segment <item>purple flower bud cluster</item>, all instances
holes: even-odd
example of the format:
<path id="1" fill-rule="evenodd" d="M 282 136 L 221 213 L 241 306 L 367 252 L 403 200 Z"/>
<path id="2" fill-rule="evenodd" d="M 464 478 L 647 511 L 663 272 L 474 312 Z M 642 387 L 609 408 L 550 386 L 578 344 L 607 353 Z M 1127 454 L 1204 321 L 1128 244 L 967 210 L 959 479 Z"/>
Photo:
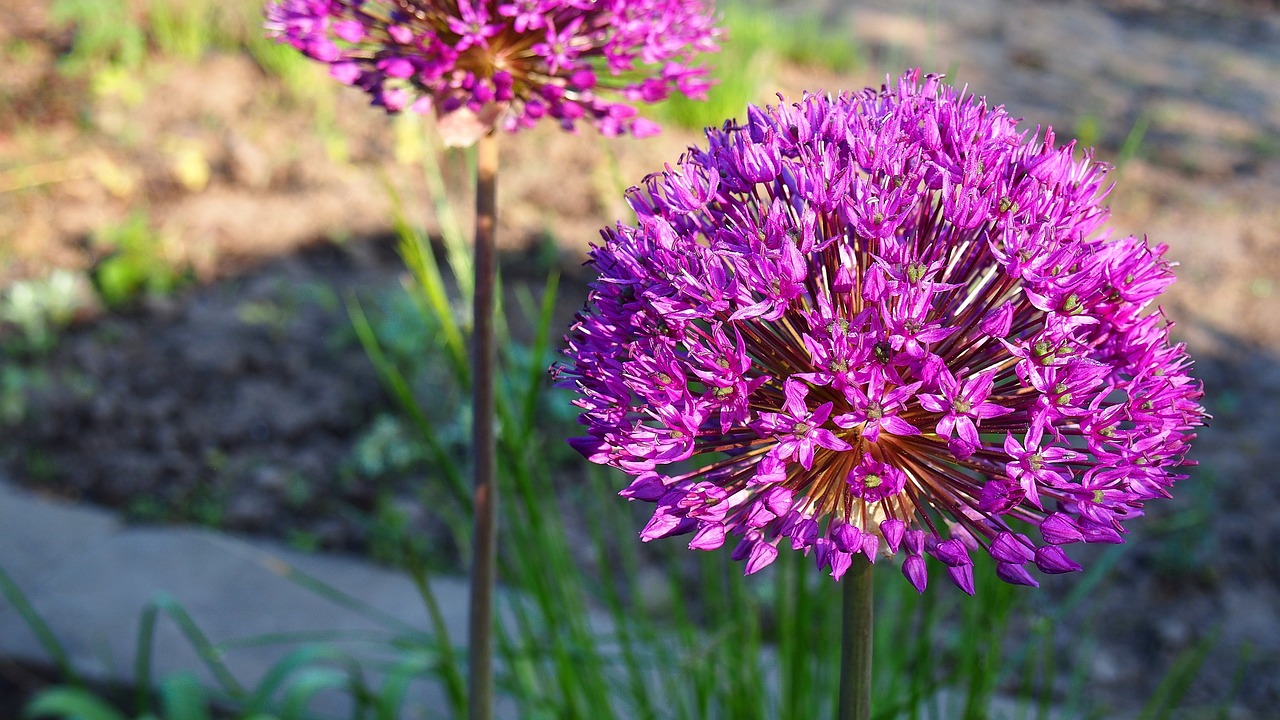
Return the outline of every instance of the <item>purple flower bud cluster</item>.
<path id="1" fill-rule="evenodd" d="M 691 64 L 697 52 L 716 50 L 714 21 L 709 0 L 271 0 L 267 7 L 267 30 L 311 58 L 329 65 L 332 77 L 370 93 L 374 104 L 393 112 L 409 109 L 423 114 L 433 109 L 442 116 L 471 113 L 485 129 L 499 125 L 510 132 L 534 125 L 541 117 L 551 117 L 570 130 L 579 119 L 594 124 L 605 135 L 657 133 L 657 124 L 639 117 L 629 102 L 657 102 L 676 90 L 698 99 L 709 86 L 704 69 Z"/>
<path id="2" fill-rule="evenodd" d="M 1141 515 L 1145 500 L 1168 496 L 1204 411 L 1184 346 L 1170 343 L 1165 316 L 1145 309 L 1174 278 L 1163 251 L 1137 238 L 1107 239 L 1105 166 L 1055 143 L 1051 129 L 1028 136 L 1004 110 L 915 71 L 885 89 L 835 97 L 809 95 L 797 104 L 748 109 L 746 123 L 707 131 L 708 148 L 691 148 L 676 166 L 649 177 L 628 195 L 639 224 L 606 230 L 590 257 L 600 276 L 567 339 L 569 363 L 557 369 L 562 384 L 576 388 L 587 436 L 570 441 L 584 455 L 635 477 L 622 496 L 656 504 L 644 541 L 691 532 L 690 548 L 710 550 L 732 540 L 748 574 L 767 566 L 785 543 L 839 579 L 858 556 L 902 555 L 902 574 L 921 592 L 927 583 L 926 557 L 941 564 L 957 587 L 973 594 L 973 553 L 986 552 L 1006 582 L 1037 586 L 1031 567 L 1052 575 L 1081 569 L 1062 549 L 1073 542 L 1122 543 L 1125 521 Z"/>

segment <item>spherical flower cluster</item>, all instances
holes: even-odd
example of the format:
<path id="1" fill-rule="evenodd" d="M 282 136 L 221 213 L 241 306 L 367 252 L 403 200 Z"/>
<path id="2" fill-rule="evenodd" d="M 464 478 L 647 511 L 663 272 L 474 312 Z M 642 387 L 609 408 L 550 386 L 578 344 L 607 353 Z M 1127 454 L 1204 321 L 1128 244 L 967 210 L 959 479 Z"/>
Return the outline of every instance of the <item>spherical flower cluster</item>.
<path id="1" fill-rule="evenodd" d="M 587 457 L 635 476 L 623 496 L 656 504 L 644 541 L 692 532 L 691 549 L 712 550 L 731 540 L 750 574 L 773 562 L 783 544 L 806 553 L 838 580 L 858 556 L 902 555 L 902 573 L 921 592 L 927 583 L 926 556 L 942 564 L 956 585 L 973 594 L 973 552 L 985 551 L 1007 583 L 1037 585 L 1030 569 L 1057 574 L 1080 569 L 1062 547 L 1075 542 L 1122 543 L 1124 521 L 1140 515 L 1145 500 L 1167 496 L 1204 412 L 1183 345 L 1170 343 L 1164 315 L 1143 310 L 1174 279 L 1162 247 L 1131 237 L 1109 241 L 1103 232 L 1106 167 L 1055 143 L 1052 130 L 1028 137 L 1004 111 L 914 71 L 889 88 L 838 97 L 807 96 L 798 104 L 748 109 L 746 123 L 707 131 L 709 148 L 695 149 L 629 195 L 639 224 L 608 230 L 590 257 L 600 275 L 567 340 L 570 362 L 557 370 L 563 383 L 576 388 L 587 436 L 570 441 Z"/>
<path id="2" fill-rule="evenodd" d="M 543 116 L 554 118 L 568 130 L 580 119 L 595 124 L 605 135 L 655 133 L 658 126 L 638 116 L 629 102 L 657 102 L 675 90 L 699 98 L 708 86 L 705 70 L 691 64 L 697 52 L 717 49 L 710 0 L 272 0 L 266 8 L 270 33 L 316 60 L 328 64 L 333 77 L 369 92 L 375 104 L 394 112 L 406 109 L 425 113 L 433 108 L 443 117 L 465 116 L 485 131 L 496 125 L 510 131 L 533 125 Z"/>

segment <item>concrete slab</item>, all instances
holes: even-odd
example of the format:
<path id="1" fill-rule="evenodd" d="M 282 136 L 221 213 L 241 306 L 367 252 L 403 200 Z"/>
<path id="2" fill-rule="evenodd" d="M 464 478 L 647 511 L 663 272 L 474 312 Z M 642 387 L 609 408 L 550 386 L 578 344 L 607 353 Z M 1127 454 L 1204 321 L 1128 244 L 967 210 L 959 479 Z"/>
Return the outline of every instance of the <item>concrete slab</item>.
<path id="1" fill-rule="evenodd" d="M 253 688 L 276 663 L 303 644 L 300 640 L 262 645 L 237 646 L 235 642 L 271 636 L 322 639 L 370 669 L 385 660 L 390 638 L 422 631 L 429 626 L 423 603 L 408 576 L 350 558 L 301 554 L 268 542 L 247 541 L 196 528 L 129 528 L 101 512 L 66 506 L 0 484 L 0 565 L 9 572 L 63 645 L 73 664 L 88 677 L 121 682 L 132 681 L 142 617 L 161 598 L 172 598 L 214 646 L 226 646 L 219 657 L 238 682 Z M 216 680 L 171 615 L 161 613 L 153 644 L 155 677 L 179 670 L 193 670 L 211 685 Z M 17 611 L 0 601 L 0 655 L 43 662 L 48 656 Z M 454 644 L 465 642 L 467 583 L 457 578 L 435 578 L 432 585 Z M 413 688 L 409 700 L 432 716 L 446 705 L 442 687 L 423 681 Z M 344 714 L 346 699 L 335 694 L 319 698 L 314 709 L 330 714 Z M 315 586 L 317 582 L 349 597 L 355 602 L 336 601 Z M 352 608 L 361 603 L 369 606 L 363 611 Z M 379 674 L 369 676 L 376 687 Z"/>
<path id="2" fill-rule="evenodd" d="M 34 588 L 50 569 L 58 564 L 62 558 L 93 545 L 118 531 L 122 526 L 112 513 L 101 509 L 57 501 L 20 490 L 0 480 L 0 564 L 22 589 Z"/>
<path id="3" fill-rule="evenodd" d="M 77 669 L 88 677 L 122 683 L 132 683 L 142 617 L 161 598 L 171 598 L 219 651 L 218 657 L 241 685 L 253 689 L 281 659 L 304 644 L 299 640 L 262 645 L 235 642 L 273 636 L 320 639 L 359 662 L 374 688 L 382 682 L 376 669 L 392 658 L 386 654 L 390 638 L 420 632 L 429 626 L 424 604 L 407 576 L 351 557 L 304 554 L 268 541 L 241 539 L 198 528 L 127 527 L 104 511 L 54 502 L 0 483 L 0 565 L 13 575 L 43 619 L 50 625 Z M 173 617 L 162 613 L 154 639 L 153 678 L 181 670 L 194 671 L 212 686 L 217 681 Z M 465 643 L 468 588 L 465 579 L 432 578 L 432 588 L 455 647 Z M 47 654 L 16 612 L 0 600 L 0 656 L 47 662 Z M 424 679 L 411 688 L 403 717 L 449 716 L 443 688 Z M 349 717 L 350 697 L 335 692 L 316 697 L 312 716 Z M 1025 701 L 1000 697 L 991 704 L 992 718 L 1019 718 L 1029 709 Z M 594 612 L 588 622 L 601 638 L 613 635 L 609 617 Z M 940 707 L 963 706 L 963 694 L 947 689 L 938 694 Z M 507 699 L 499 699 L 497 717 L 516 718 L 519 710 Z M 773 649 L 764 650 L 764 667 L 777 668 Z M 778 676 L 771 671 L 767 684 L 777 688 Z"/>

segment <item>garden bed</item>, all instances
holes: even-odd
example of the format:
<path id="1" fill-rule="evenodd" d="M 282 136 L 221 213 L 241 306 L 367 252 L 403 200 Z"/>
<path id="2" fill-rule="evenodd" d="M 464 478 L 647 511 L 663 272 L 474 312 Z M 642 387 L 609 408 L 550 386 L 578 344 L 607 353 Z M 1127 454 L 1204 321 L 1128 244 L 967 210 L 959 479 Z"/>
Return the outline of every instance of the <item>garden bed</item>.
<path id="1" fill-rule="evenodd" d="M 421 491 L 433 469 L 383 390 L 350 324 L 348 301 L 358 299 L 388 336 L 402 338 L 401 357 L 419 356 L 418 388 L 462 402 L 428 361 L 436 342 L 413 324 L 390 220 L 397 206 L 436 235 L 447 223 L 432 204 L 419 163 L 436 155 L 416 125 L 392 125 L 351 93 L 315 101 L 244 53 L 213 50 L 196 59 L 164 58 L 136 75 L 73 76 L 54 69 L 71 39 L 39 6 L 0 0 L 0 37 L 15 59 L 0 86 L 0 239 L 0 276 L 10 310 L 19 281 L 70 309 L 34 329 L 11 319 L 3 328 L 0 461 L 15 480 L 40 492 L 118 507 L 139 523 L 193 522 L 280 538 L 300 548 L 359 552 L 393 563 L 405 538 L 416 537 L 439 549 L 441 566 L 459 567 L 445 527 L 422 510 Z M 1101 145 L 1104 156 L 1124 162 L 1112 200 L 1119 232 L 1149 233 L 1182 268 L 1165 306 L 1194 355 L 1213 419 L 1193 453 L 1201 461 L 1168 503 L 1156 503 L 1092 597 L 1070 617 L 1097 632 L 1097 646 L 1081 649 L 1069 623 L 1054 632 L 1063 661 L 1084 664 L 1093 691 L 1120 709 L 1141 705 L 1179 654 L 1217 638 L 1186 702 L 1203 707 L 1229 694 L 1237 718 L 1264 717 L 1280 702 L 1280 560 L 1280 483 L 1280 322 L 1280 103 L 1273 80 L 1280 71 L 1280 25 L 1271 3 L 1076 2 L 1055 6 L 991 0 L 963 12 L 872 1 L 828 16 L 856 40 L 863 65 L 846 73 L 780 62 L 773 82 L 791 91 L 875 83 L 889 65 L 929 62 L 948 48 L 960 76 L 996 100 Z M 673 160 L 697 134 L 676 127 L 656 141 L 611 144 L 543 129 L 504 147 L 502 242 L 507 275 L 535 286 L 554 267 L 571 273 L 599 227 L 622 215 L 618 188 Z M 1077 587 L 1073 578 L 1053 581 L 1029 603 L 1028 629 L 1039 612 Z M 443 182 L 466 208 L 465 160 L 443 155 Z M 457 407 L 441 401 L 439 419 L 462 450 L 466 425 Z M 559 313 L 565 323 L 586 289 L 579 280 L 564 285 Z M 1247 646 L 1247 682 L 1233 691 Z M 58 270 L 73 273 L 64 289 L 51 279 Z"/>

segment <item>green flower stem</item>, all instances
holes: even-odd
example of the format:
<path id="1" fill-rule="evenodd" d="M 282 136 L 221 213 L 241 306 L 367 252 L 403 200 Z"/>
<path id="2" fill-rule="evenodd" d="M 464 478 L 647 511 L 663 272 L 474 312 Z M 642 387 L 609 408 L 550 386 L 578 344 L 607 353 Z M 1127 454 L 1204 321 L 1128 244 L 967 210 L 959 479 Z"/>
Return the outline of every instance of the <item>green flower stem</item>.
<path id="1" fill-rule="evenodd" d="M 839 714 L 839 720 L 869 720 L 872 672 L 873 606 L 872 564 L 856 557 L 847 574 L 843 579 L 842 632 Z"/>
<path id="2" fill-rule="evenodd" d="M 498 168 L 498 137 L 494 131 L 479 138 L 477 149 L 475 259 L 474 266 L 473 385 L 474 520 L 473 563 L 470 591 L 468 720 L 492 720 L 494 704 L 492 632 L 494 587 L 496 582 L 497 490 L 495 479 L 494 395 L 495 356 L 493 331 L 496 276 L 496 180 Z"/>

